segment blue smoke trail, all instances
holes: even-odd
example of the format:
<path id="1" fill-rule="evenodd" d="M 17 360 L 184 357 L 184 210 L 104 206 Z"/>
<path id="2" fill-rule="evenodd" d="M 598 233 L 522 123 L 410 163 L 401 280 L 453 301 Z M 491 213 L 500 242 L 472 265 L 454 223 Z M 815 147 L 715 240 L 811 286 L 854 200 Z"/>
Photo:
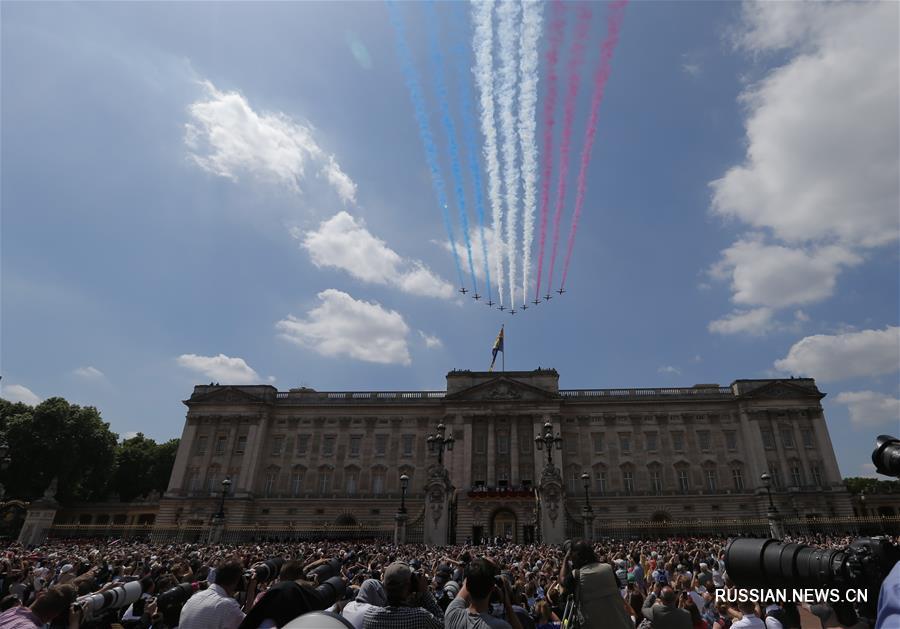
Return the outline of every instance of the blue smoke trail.
<path id="1" fill-rule="evenodd" d="M 469 82 L 472 78 L 469 58 L 467 54 L 469 38 L 462 37 L 466 30 L 468 11 L 468 4 L 459 3 L 460 8 L 456 11 L 457 23 L 456 44 L 454 48 L 460 93 L 463 133 L 468 165 L 472 178 L 483 261 L 488 301 L 492 301 L 490 267 L 484 227 L 485 221 L 485 213 L 480 164 L 478 158 L 475 125 L 475 115 L 472 104 Z"/>
<path id="2" fill-rule="evenodd" d="M 442 214 L 460 285 L 465 286 L 449 215 L 445 184 L 440 172 L 436 147 L 431 133 L 426 106 L 422 91 L 406 36 L 405 25 L 394 0 L 388 0 L 387 5 L 390 20 L 395 32 L 397 53 L 413 107 L 434 189 Z"/>
<path id="3" fill-rule="evenodd" d="M 458 205 L 463 236 L 467 251 L 469 267 L 473 285 L 473 290 L 477 295 L 477 283 L 474 268 L 464 188 L 456 138 L 456 130 L 450 110 L 447 86 L 444 76 L 444 66 L 443 57 L 440 50 L 440 32 L 435 2 L 431 0 L 426 3 L 426 9 L 429 45 L 432 71 L 440 109 L 442 122 L 447 138 L 452 176 Z"/>

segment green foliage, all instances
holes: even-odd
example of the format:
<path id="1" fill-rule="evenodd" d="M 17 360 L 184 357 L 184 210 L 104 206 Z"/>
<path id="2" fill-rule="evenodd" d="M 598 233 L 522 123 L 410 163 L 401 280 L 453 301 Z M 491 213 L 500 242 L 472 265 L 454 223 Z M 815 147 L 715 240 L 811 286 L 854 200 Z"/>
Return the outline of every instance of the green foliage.
<path id="1" fill-rule="evenodd" d="M 117 444 L 119 438 L 102 419 L 96 408 L 74 405 L 59 397 L 53 397 L 33 407 L 0 399 L 0 437 L 4 437 L 9 447 L 10 467 L 0 473 L 0 480 L 5 486 L 7 498 L 30 500 L 40 497 L 54 478 L 58 479 L 57 500 L 65 505 L 77 501 L 115 499 L 129 501 L 155 491 L 162 493 L 166 490 L 180 440 L 175 439 L 159 444 L 141 434 Z"/>
<path id="2" fill-rule="evenodd" d="M 900 493 L 900 481 L 894 480 L 881 480 L 876 478 L 866 477 L 852 477 L 844 479 L 844 483 L 851 494 L 858 494 L 862 493 L 871 494 L 896 493 Z"/>

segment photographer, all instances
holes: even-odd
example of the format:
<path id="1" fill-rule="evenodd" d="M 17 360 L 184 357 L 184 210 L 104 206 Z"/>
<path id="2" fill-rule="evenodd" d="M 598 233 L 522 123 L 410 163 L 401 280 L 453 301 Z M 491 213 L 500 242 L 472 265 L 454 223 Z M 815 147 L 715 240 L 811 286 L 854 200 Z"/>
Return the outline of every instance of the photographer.
<path id="1" fill-rule="evenodd" d="M 358 629 L 362 629 L 365 616 L 369 609 L 384 607 L 387 603 L 387 598 L 382 584 L 377 579 L 366 579 L 362 584 L 355 599 L 347 604 L 342 611 L 342 615 Z"/>
<path id="2" fill-rule="evenodd" d="M 61 616 L 68 614 L 69 627 L 76 628 L 80 625 L 80 612 L 71 606 L 75 600 L 76 590 L 70 585 L 56 585 L 47 589 L 39 595 L 30 607 L 20 606 L 13 607 L 0 614 L 0 626 L 4 629 L 37 629 L 45 626 Z"/>
<path id="3" fill-rule="evenodd" d="M 619 585 L 612 567 L 608 564 L 600 562 L 590 544 L 584 541 L 578 541 L 570 544 L 560 568 L 559 578 L 566 595 L 575 595 L 577 613 L 580 626 L 586 628 L 600 627 L 616 629 L 629 629 L 634 626 L 619 590 Z M 570 561 L 573 572 L 569 572 Z"/>
<path id="4" fill-rule="evenodd" d="M 214 582 L 209 588 L 190 597 L 181 611 L 179 627 L 183 629 L 236 629 L 245 617 L 240 605 L 234 596 L 240 585 L 243 573 L 243 569 L 240 563 L 231 561 L 219 565 L 216 569 Z"/>
<path id="5" fill-rule="evenodd" d="M 498 585 L 495 567 L 485 559 L 476 559 L 468 565 L 463 586 L 458 595 L 448 606 L 445 612 L 445 628 L 450 629 L 473 629 L 487 627 L 494 629 L 521 629 L 521 625 L 513 609 L 511 593 L 507 581 L 501 577 Z M 500 590 L 505 615 L 508 621 L 494 617 L 489 613 L 491 596 L 496 590 Z"/>
<path id="6" fill-rule="evenodd" d="M 401 562 L 394 562 L 384 570 L 383 585 L 387 598 L 387 605 L 382 608 L 375 608 L 367 611 L 363 624 L 363 629 L 442 629 L 444 625 L 442 621 L 443 613 L 428 589 L 426 576 L 420 572 L 414 572 L 408 564 Z"/>
<path id="7" fill-rule="evenodd" d="M 693 623 L 690 612 L 677 606 L 678 597 L 674 589 L 668 586 L 663 586 L 660 591 L 658 600 L 656 593 L 651 593 L 647 598 L 642 609 L 642 615 L 649 620 L 651 629 L 692 629 Z"/>

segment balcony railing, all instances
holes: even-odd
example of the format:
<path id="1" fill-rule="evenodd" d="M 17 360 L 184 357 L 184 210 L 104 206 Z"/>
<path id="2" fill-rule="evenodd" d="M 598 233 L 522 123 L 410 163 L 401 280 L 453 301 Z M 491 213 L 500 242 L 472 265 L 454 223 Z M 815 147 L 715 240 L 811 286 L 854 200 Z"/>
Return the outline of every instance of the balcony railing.
<path id="1" fill-rule="evenodd" d="M 619 389 L 596 389 L 560 390 L 559 393 L 562 398 L 668 398 L 678 397 L 701 398 L 730 398 L 734 395 L 731 387 L 681 387 L 679 388 L 641 388 Z"/>

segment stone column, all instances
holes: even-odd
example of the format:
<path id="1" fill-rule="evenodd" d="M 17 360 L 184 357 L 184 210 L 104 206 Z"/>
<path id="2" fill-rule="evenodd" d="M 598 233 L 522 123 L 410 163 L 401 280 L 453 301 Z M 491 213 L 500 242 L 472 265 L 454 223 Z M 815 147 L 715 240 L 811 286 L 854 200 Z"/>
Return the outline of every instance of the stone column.
<path id="1" fill-rule="evenodd" d="M 487 478 L 486 480 L 488 487 L 496 487 L 496 482 L 497 478 L 496 471 L 496 423 L 494 417 L 491 416 L 488 424 L 487 447 Z"/>
<path id="2" fill-rule="evenodd" d="M 426 545 L 445 546 L 448 542 L 449 516 L 449 504 L 453 489 L 446 468 L 435 464 L 429 471 L 429 477 L 425 487 L 426 495 L 426 503 L 423 540 Z"/>
<path id="3" fill-rule="evenodd" d="M 583 524 L 583 539 L 586 541 L 593 541 L 593 527 L 594 515 L 592 510 L 588 505 L 582 508 Z"/>
<path id="4" fill-rule="evenodd" d="M 565 497 L 562 478 L 559 469 L 552 465 L 546 465 L 544 469 L 541 478 L 539 495 L 540 499 L 540 523 L 542 543 L 551 545 L 563 543 L 565 536 Z"/>

